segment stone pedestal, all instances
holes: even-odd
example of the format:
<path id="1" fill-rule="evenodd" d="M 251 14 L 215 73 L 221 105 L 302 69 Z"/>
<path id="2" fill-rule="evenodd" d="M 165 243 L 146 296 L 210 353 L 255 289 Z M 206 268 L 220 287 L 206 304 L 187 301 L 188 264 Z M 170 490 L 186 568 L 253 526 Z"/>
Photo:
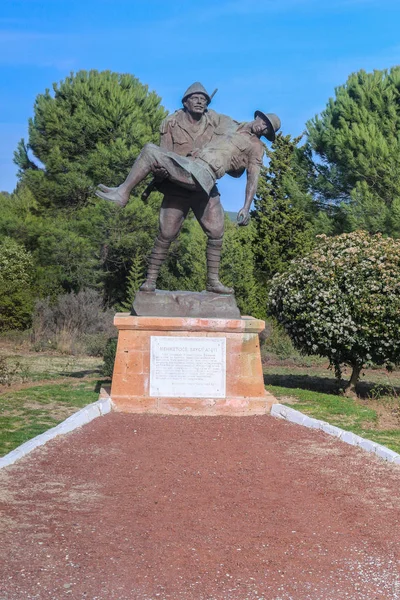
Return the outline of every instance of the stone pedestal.
<path id="1" fill-rule="evenodd" d="M 134 316 L 124 313 L 118 313 L 113 321 L 119 332 L 117 350 L 111 389 L 111 398 L 117 411 L 137 413 L 203 415 L 251 415 L 268 413 L 276 399 L 265 390 L 264 386 L 258 334 L 264 329 L 264 322 L 250 317 L 232 319 Z"/>

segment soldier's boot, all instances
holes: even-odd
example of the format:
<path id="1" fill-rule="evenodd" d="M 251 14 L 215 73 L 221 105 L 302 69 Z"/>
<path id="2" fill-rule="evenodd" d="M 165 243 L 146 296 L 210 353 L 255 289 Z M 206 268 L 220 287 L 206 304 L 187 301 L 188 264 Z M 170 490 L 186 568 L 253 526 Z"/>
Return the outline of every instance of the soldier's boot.
<path id="1" fill-rule="evenodd" d="M 146 281 L 144 282 L 140 288 L 141 291 L 150 292 L 154 292 L 156 288 L 156 283 L 159 273 L 161 267 L 167 256 L 171 241 L 165 241 L 157 238 L 154 245 L 152 252 L 149 259 Z"/>
<path id="2" fill-rule="evenodd" d="M 149 149 L 146 145 L 134 163 L 125 181 L 119 186 L 115 188 L 105 186 L 101 183 L 96 191 L 96 196 L 109 201 L 119 206 L 124 207 L 127 203 L 129 199 L 130 193 L 151 171 L 153 166 L 153 162 L 152 158 L 149 154 Z"/>
<path id="3" fill-rule="evenodd" d="M 222 246 L 222 239 L 215 240 L 213 239 L 208 239 L 206 252 L 207 260 L 207 285 L 206 287 L 207 291 L 220 294 L 233 294 L 234 292 L 233 288 L 225 286 L 219 281 L 219 270 Z"/>

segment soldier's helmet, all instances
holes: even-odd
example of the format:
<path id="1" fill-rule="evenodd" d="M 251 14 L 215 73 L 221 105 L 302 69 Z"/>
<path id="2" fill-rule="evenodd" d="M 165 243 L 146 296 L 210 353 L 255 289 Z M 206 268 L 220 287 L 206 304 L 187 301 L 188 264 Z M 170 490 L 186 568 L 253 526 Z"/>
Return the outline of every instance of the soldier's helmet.
<path id="1" fill-rule="evenodd" d="M 259 117 L 269 124 L 270 130 L 265 136 L 269 141 L 273 142 L 276 137 L 276 132 L 280 129 L 281 125 L 280 118 L 276 114 L 270 113 L 265 113 L 257 109 L 254 114 L 254 118 Z"/>
<path id="2" fill-rule="evenodd" d="M 191 95 L 196 93 L 200 93 L 204 95 L 207 99 L 207 104 L 210 104 L 211 100 L 210 96 L 204 87 L 200 82 L 196 82 L 189 86 L 189 87 L 184 94 L 182 99 L 182 103 Z"/>

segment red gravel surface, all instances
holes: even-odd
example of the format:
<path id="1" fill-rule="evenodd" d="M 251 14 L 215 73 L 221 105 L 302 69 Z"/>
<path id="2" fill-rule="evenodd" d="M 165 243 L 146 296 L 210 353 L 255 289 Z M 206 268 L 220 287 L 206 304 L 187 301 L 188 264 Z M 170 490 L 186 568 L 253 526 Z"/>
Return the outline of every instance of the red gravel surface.
<path id="1" fill-rule="evenodd" d="M 248 418 L 159 416 L 109 414 L 67 436 L 60 437 L 0 473 L 1 497 L 3 507 L 1 552 L 2 566 L 0 600 L 46 599 L 137 600 L 174 599 L 352 600 L 399 599 L 400 591 L 400 469 L 326 435 L 266 416 Z"/>

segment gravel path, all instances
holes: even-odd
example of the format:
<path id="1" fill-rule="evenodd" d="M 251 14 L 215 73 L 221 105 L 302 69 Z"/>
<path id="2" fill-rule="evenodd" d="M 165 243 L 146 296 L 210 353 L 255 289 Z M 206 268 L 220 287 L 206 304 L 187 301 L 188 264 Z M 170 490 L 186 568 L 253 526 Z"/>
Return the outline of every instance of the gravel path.
<path id="1" fill-rule="evenodd" d="M 2 516 L 0 558 L 4 565 L 0 577 L 0 600 L 49 599 L 132 600 L 231 600 L 345 600 L 400 599 L 400 469 L 326 435 L 267 416 L 236 418 L 126 415 L 114 413 L 98 419 L 71 434 L 58 438 L 0 473 Z"/>

